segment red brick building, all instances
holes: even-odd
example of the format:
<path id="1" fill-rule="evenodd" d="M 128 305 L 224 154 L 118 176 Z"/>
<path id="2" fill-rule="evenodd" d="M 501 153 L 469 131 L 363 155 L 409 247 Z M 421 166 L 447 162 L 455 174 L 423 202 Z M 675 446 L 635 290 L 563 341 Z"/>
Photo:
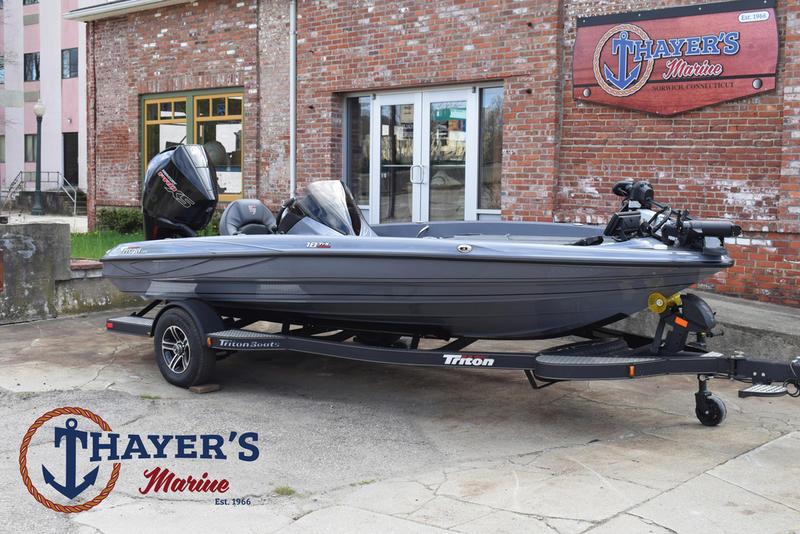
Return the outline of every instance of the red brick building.
<path id="1" fill-rule="evenodd" d="M 776 91 L 666 117 L 575 101 L 570 87 L 577 17 L 682 5 L 687 2 L 616 0 L 599 5 L 589 0 L 483 1 L 299 1 L 297 7 L 297 187 L 311 180 L 341 178 L 349 184 L 372 221 L 450 218 L 604 222 L 617 204 L 609 189 L 619 179 L 647 179 L 654 184 L 658 197 L 703 217 L 726 217 L 740 222 L 746 233 L 729 247 L 738 265 L 706 283 L 720 292 L 800 306 L 800 39 L 800 0 L 778 0 L 779 55 Z M 120 0 L 74 11 L 71 17 L 88 22 L 89 174 L 90 215 L 100 206 L 138 206 L 142 173 L 148 158 L 171 143 L 196 142 L 218 146 L 223 199 L 257 197 L 274 207 L 289 195 L 289 2 L 284 0 Z"/>

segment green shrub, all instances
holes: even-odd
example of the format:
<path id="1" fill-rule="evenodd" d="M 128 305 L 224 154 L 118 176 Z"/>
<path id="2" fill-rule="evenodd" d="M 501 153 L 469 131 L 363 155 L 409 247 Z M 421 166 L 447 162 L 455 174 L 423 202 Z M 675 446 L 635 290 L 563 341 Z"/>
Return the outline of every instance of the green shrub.
<path id="1" fill-rule="evenodd" d="M 111 231 L 123 234 L 139 233 L 143 231 L 143 215 L 140 209 L 134 208 L 102 208 L 97 211 L 96 217 L 95 228 L 102 231 Z M 204 230 L 198 233 L 198 235 L 205 236 L 214 236 L 219 235 L 219 224 L 221 213 L 215 212 L 211 220 Z"/>
<path id="2" fill-rule="evenodd" d="M 219 236 L 219 226 L 221 215 L 220 211 L 215 212 L 206 228 L 199 232 L 198 235 L 203 236 Z"/>
<path id="3" fill-rule="evenodd" d="M 138 233 L 143 231 L 143 216 L 141 210 L 137 208 L 102 208 L 97 211 L 95 225 L 97 230 L 106 230 L 126 234 Z"/>

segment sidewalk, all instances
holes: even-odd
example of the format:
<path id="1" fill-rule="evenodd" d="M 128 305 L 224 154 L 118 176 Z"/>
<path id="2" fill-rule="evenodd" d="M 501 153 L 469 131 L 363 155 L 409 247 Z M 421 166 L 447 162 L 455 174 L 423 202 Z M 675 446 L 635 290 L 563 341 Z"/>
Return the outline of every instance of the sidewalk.
<path id="1" fill-rule="evenodd" d="M 728 404 L 728 421 L 716 428 L 702 427 L 694 417 L 695 377 L 677 376 L 640 380 L 561 384 L 533 392 L 521 372 L 432 369 L 379 365 L 292 354 L 236 354 L 218 363 L 216 375 L 223 390 L 201 396 L 167 385 L 156 368 L 151 339 L 104 332 L 104 313 L 0 327 L 0 437 L 7 459 L 0 471 L 0 484 L 9 489 L 0 498 L 0 531 L 85 533 L 213 531 L 355 534 L 362 532 L 595 534 L 785 533 L 800 530 L 800 463 L 800 401 L 790 398 L 738 399 L 739 384 L 714 379 L 710 388 Z M 115 432 L 151 434 L 258 432 L 262 455 L 251 464 L 197 460 L 139 460 L 124 462 L 118 484 L 105 503 L 86 513 L 56 514 L 36 503 L 22 484 L 16 460 L 18 443 L 30 424 L 45 411 L 60 406 L 83 406 L 106 418 Z M 227 498 L 249 498 L 247 506 L 217 506 L 210 494 L 140 494 L 144 470 L 160 465 L 182 475 L 203 473 L 231 480 Z M 39 445 L 40 455 L 53 465 L 64 463 L 62 450 Z M 482 343 L 480 350 L 509 350 L 516 342 Z M 533 351 L 546 342 L 523 342 Z M 41 469 L 34 474 L 41 486 Z"/>

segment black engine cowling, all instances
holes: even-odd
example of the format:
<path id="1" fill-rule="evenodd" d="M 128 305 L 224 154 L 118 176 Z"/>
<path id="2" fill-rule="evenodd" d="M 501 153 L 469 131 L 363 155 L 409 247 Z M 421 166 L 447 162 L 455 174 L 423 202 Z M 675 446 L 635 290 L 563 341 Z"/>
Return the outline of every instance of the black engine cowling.
<path id="1" fill-rule="evenodd" d="M 202 145 L 179 145 L 161 152 L 149 162 L 143 186 L 142 208 L 144 217 L 145 235 L 147 240 L 177 237 L 193 237 L 210 222 L 218 202 L 218 189 L 216 172 Z"/>

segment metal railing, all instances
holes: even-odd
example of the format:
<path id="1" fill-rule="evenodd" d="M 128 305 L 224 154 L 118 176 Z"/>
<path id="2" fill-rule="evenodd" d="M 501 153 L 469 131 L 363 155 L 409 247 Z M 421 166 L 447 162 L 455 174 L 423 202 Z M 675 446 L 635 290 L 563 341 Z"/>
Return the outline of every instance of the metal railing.
<path id="1" fill-rule="evenodd" d="M 45 192 L 63 192 L 69 198 L 73 205 L 73 216 L 77 215 L 77 207 L 78 189 L 67 180 L 60 171 L 41 171 L 40 191 Z M 17 198 L 22 191 L 35 191 L 35 183 L 36 175 L 35 171 L 20 171 L 11 182 L 5 191 L 0 190 L 0 211 L 3 211 L 8 203 L 13 199 Z"/>

